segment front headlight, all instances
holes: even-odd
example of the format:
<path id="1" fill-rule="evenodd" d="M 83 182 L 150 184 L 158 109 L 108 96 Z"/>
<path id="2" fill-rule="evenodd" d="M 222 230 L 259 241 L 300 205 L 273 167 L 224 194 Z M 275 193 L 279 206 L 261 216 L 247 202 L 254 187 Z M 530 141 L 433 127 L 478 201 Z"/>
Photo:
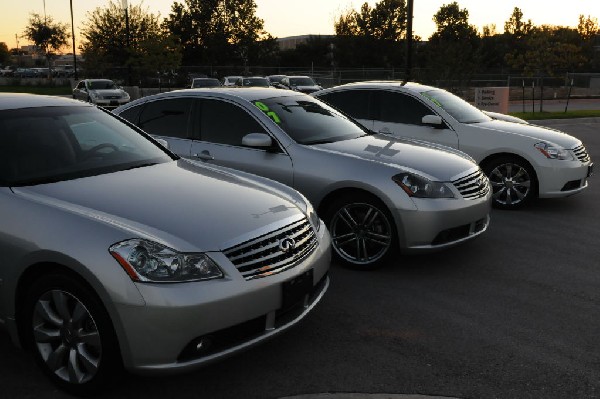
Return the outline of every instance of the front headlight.
<path id="1" fill-rule="evenodd" d="M 181 253 L 152 241 L 141 239 L 130 239 L 113 245 L 108 249 L 111 254 L 125 270 L 132 280 L 144 282 L 181 282 L 205 280 L 219 278 L 223 278 L 223 273 L 220 269 L 209 257 L 202 253 Z"/>
<path id="2" fill-rule="evenodd" d="M 307 206 L 306 213 L 309 220 L 311 224 L 312 224 L 316 231 L 320 231 L 320 218 L 319 218 L 310 202 L 307 200 L 305 200 Z"/>
<path id="3" fill-rule="evenodd" d="M 130 97 L 128 93 L 124 91 L 122 93 L 122 98 L 128 101 L 130 100 Z"/>
<path id="4" fill-rule="evenodd" d="M 556 146 L 551 145 L 545 142 L 540 142 L 533 145 L 538 150 L 545 156 L 550 159 L 569 160 L 574 160 L 573 155 L 567 150 L 563 148 Z"/>
<path id="5" fill-rule="evenodd" d="M 410 197 L 423 198 L 455 198 L 454 194 L 447 184 L 440 182 L 434 182 L 426 178 L 410 173 L 402 173 L 392 177 L 392 180 L 402 188 Z"/>

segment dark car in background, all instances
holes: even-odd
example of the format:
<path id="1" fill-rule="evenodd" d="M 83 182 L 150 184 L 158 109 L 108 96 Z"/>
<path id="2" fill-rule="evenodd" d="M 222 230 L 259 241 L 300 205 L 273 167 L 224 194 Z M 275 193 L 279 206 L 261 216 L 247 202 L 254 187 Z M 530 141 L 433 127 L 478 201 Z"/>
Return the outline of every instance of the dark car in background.
<path id="1" fill-rule="evenodd" d="M 194 78 L 190 87 L 191 88 L 198 88 L 217 87 L 221 87 L 222 85 L 220 81 L 218 79 L 214 78 Z"/>
<path id="2" fill-rule="evenodd" d="M 281 81 L 281 85 L 288 89 L 308 94 L 324 89 L 314 81 L 311 77 L 307 76 L 285 76 Z"/>

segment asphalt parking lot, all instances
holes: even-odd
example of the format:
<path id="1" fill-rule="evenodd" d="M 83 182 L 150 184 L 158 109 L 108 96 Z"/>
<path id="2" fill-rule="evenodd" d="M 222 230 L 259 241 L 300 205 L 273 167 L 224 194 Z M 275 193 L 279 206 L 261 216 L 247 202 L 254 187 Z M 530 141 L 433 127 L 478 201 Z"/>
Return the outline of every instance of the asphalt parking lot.
<path id="1" fill-rule="evenodd" d="M 401 257 L 388 267 L 369 273 L 346 270 L 334 264 L 331 271 L 332 282 L 329 293 L 312 315 L 283 336 L 242 354 L 189 374 L 164 377 L 128 377 L 101 398 L 277 398 L 318 393 L 415 394 L 468 398 L 600 398 L 600 316 L 600 175 L 590 178 L 590 187 L 583 193 L 569 198 L 537 201 L 521 211 L 493 211 L 490 230 L 477 240 L 456 248 L 431 255 Z M 26 354 L 13 347 L 4 331 L 0 331 L 0 398 L 69 398 L 49 384 Z M 542 122 L 582 139 L 596 165 L 600 159 L 600 118 Z"/>

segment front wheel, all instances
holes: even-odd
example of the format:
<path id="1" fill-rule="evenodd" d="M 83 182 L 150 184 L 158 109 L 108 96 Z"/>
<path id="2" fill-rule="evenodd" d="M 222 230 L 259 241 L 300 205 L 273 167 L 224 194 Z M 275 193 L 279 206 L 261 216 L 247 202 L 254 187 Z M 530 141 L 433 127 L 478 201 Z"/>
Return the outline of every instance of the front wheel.
<path id="1" fill-rule="evenodd" d="M 97 296 L 87 287 L 71 276 L 60 274 L 54 274 L 41 277 L 35 282 L 28 291 L 24 306 L 24 321 L 23 326 L 26 344 L 33 350 L 35 360 L 52 382 L 67 392 L 78 395 L 87 395 L 107 388 L 117 375 L 122 366 L 116 337 L 109 317 Z"/>
<path id="2" fill-rule="evenodd" d="M 525 160 L 515 157 L 508 156 L 495 159 L 483 166 L 484 173 L 489 177 L 492 188 L 492 200 L 495 207 L 503 209 L 515 209 L 519 208 L 528 202 L 537 195 L 537 181 L 535 173 L 532 167 Z"/>
<path id="3" fill-rule="evenodd" d="M 363 270 L 371 270 L 382 266 L 392 253 L 396 251 L 398 241 L 394 222 L 386 206 L 377 199 L 365 194 L 355 194 L 347 198 L 336 200 L 329 208 L 325 218 L 331 235 L 334 254 L 346 267 Z"/>

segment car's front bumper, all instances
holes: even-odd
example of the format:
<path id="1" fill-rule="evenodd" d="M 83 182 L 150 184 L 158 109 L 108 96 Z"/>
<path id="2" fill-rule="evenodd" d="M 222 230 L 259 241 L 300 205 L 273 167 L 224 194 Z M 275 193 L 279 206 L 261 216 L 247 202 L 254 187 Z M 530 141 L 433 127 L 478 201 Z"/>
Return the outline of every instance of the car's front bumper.
<path id="1" fill-rule="evenodd" d="M 489 192 L 483 197 L 471 200 L 461 199 L 413 199 L 418 210 L 398 210 L 396 219 L 399 232 L 400 248 L 404 253 L 413 253 L 433 251 L 450 247 L 475 238 L 486 231 L 490 221 L 491 201 L 491 193 Z"/>
<path id="2" fill-rule="evenodd" d="M 538 181 L 538 194 L 540 198 L 549 198 L 564 197 L 576 194 L 584 190 L 587 186 L 587 179 L 589 178 L 593 168 L 591 160 L 587 162 L 573 161 L 550 160 L 543 165 L 537 165 L 536 170 Z"/>
<path id="3" fill-rule="evenodd" d="M 92 102 L 96 105 L 105 108 L 116 108 L 119 106 L 126 104 L 131 101 L 129 100 L 131 99 L 96 99 Z"/>
<path id="4" fill-rule="evenodd" d="M 323 224 L 319 234 L 319 245 L 311 254 L 294 267 L 278 274 L 254 280 L 245 280 L 222 253 L 211 253 L 211 257 L 224 269 L 226 277 L 222 279 L 191 283 L 169 284 L 136 284 L 145 302 L 146 306 L 117 305 L 118 316 L 125 336 L 125 346 L 122 342 L 124 363 L 129 370 L 140 374 L 165 373 L 191 369 L 248 348 L 274 336 L 289 328 L 305 317 L 321 299 L 329 285 L 328 271 L 331 257 L 329 234 Z M 293 306 L 282 312 L 283 285 L 312 269 L 313 287 L 309 295 L 305 295 Z"/>

